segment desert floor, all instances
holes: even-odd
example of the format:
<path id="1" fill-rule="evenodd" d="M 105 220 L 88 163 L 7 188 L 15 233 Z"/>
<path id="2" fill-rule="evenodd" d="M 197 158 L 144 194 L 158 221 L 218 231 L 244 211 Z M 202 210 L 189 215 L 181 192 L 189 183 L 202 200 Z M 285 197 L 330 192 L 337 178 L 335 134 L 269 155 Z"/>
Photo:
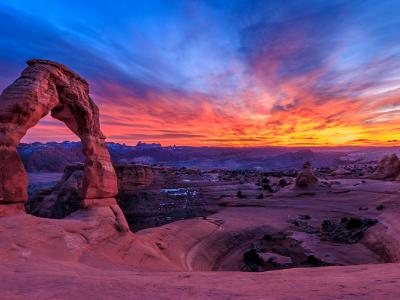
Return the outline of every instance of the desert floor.
<path id="1" fill-rule="evenodd" d="M 207 299 L 400 299 L 400 268 L 398 263 L 400 255 L 400 183 L 375 180 L 339 179 L 339 184 L 305 193 L 290 187 L 283 189 L 271 197 L 238 199 L 225 199 L 224 208 L 210 216 L 178 221 L 160 227 L 125 233 L 117 231 L 115 216 L 110 208 L 102 207 L 79 211 L 62 220 L 39 218 L 25 214 L 1 217 L 0 222 L 1 299 L 8 299 Z M 243 253 L 251 248 L 271 244 L 292 260 L 292 267 L 286 268 L 281 264 L 271 266 L 272 270 L 264 272 L 243 272 Z M 365 229 L 359 241 L 351 242 L 336 241 L 321 235 L 320 227 L 324 220 L 339 222 L 345 218 L 355 218 L 363 220 L 377 220 L 377 224 Z M 303 256 L 315 256 L 323 265 L 315 267 L 300 262 Z"/>

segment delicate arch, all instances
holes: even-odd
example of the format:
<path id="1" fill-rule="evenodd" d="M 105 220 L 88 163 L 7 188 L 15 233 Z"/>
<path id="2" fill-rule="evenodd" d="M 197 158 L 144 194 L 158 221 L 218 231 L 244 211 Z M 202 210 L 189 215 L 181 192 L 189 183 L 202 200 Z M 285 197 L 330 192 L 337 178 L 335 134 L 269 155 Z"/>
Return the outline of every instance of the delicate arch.
<path id="1" fill-rule="evenodd" d="M 118 192 L 116 175 L 105 142 L 105 138 L 100 129 L 98 108 L 89 95 L 89 85 L 85 80 L 62 64 L 45 60 L 34 59 L 27 62 L 28 66 L 17 80 L 5 89 L 0 96 L 0 204 L 24 203 L 27 199 L 27 175 L 17 152 L 16 148 L 22 138 L 26 133 L 28 129 L 36 125 L 38 121 L 50 112 L 53 117 L 65 123 L 82 141 L 83 153 L 85 157 L 84 178 L 82 193 L 82 199 L 101 199 L 114 197 Z M 85 201 L 89 203 L 94 201 Z"/>

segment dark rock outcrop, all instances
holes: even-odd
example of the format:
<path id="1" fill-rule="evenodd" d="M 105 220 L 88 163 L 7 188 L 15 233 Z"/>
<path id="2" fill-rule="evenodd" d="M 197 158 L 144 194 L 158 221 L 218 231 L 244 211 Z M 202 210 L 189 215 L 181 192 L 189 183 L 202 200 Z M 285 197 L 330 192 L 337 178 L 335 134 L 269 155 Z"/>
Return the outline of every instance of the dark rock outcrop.
<path id="1" fill-rule="evenodd" d="M 74 164 L 66 167 L 63 177 L 57 185 L 52 188 L 42 190 L 33 195 L 25 205 L 26 211 L 31 214 L 41 217 L 52 218 L 63 218 L 80 208 L 81 202 L 83 200 L 80 194 L 82 187 L 84 171 L 83 173 L 83 164 Z"/>

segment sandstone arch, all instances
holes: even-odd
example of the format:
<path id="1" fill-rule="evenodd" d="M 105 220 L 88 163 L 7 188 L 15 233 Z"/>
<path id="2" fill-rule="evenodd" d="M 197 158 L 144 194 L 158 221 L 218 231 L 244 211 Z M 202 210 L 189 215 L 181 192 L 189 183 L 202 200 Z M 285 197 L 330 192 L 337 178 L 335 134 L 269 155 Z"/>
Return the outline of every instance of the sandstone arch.
<path id="1" fill-rule="evenodd" d="M 0 96 L 0 204 L 14 204 L 22 207 L 27 198 L 27 175 L 16 149 L 21 139 L 26 133 L 28 129 L 36 125 L 38 121 L 50 112 L 53 117 L 63 122 L 81 139 L 83 151 L 85 157 L 84 176 L 82 195 L 85 203 L 99 204 L 108 200 L 89 200 L 93 199 L 105 199 L 114 197 L 118 192 L 116 175 L 105 142 L 105 138 L 100 129 L 98 108 L 89 95 L 89 85 L 85 80 L 62 64 L 45 60 L 34 59 L 27 62 L 28 66 L 17 80 L 5 89 Z"/>

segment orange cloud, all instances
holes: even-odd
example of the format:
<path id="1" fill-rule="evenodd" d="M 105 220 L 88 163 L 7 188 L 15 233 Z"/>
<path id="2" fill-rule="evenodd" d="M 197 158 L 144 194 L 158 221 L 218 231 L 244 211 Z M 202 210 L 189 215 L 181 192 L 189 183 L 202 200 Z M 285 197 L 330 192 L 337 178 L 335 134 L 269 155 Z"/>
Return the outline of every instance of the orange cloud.
<path id="1" fill-rule="evenodd" d="M 398 120 L 400 116 L 400 89 L 389 90 L 383 88 L 387 82 L 374 85 L 367 80 L 344 84 L 334 81 L 325 87 L 317 86 L 327 73 L 328 64 L 323 68 L 288 77 L 279 75 L 279 61 L 273 61 L 273 57 L 263 56 L 262 60 L 268 60 L 260 68 L 239 83 L 241 88 L 235 93 L 231 91 L 221 91 L 217 94 L 211 94 L 168 89 L 147 89 L 144 93 L 138 94 L 132 93 L 129 87 L 109 82 L 101 82 L 102 93 L 93 92 L 93 97 L 100 107 L 102 128 L 109 141 L 134 144 L 139 141 L 152 142 L 159 142 L 165 145 L 177 144 L 198 146 L 202 145 L 215 146 L 330 146 L 365 145 L 394 146 L 400 139 Z M 47 140 L 77 140 L 74 136 L 60 124 L 47 118 L 25 136 L 24 141 Z M 296 43 L 285 55 L 290 55 L 300 44 Z M 267 72 L 267 79 L 261 69 Z M 222 80 L 219 76 L 214 80 Z M 376 92 L 365 92 L 372 90 Z"/>

